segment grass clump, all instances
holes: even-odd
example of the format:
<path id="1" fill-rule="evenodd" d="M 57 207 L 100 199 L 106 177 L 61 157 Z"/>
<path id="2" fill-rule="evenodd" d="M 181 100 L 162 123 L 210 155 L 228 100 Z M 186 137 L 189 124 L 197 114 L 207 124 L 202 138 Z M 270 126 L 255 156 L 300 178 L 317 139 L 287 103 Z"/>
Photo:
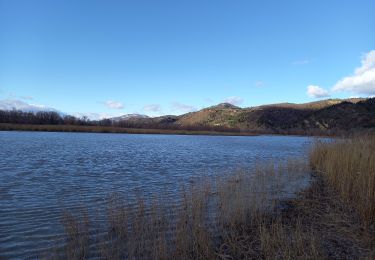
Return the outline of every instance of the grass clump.
<path id="1" fill-rule="evenodd" d="M 354 207 L 359 213 L 362 219 L 366 225 L 371 225 L 375 224 L 375 135 L 367 135 L 344 139 L 338 139 L 332 142 L 317 142 L 310 153 L 310 162 L 312 167 L 340 194 L 341 198 Z"/>

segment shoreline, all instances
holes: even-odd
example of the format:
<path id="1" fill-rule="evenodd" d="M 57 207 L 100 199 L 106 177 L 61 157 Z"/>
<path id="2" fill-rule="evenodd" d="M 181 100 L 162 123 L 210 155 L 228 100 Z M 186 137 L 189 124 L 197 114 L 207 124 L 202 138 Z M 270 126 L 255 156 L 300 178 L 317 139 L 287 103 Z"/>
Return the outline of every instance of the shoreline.
<path id="1" fill-rule="evenodd" d="M 257 136 L 262 134 L 247 132 L 232 132 L 210 131 L 206 131 L 200 130 L 196 131 L 192 130 L 184 130 L 162 129 L 131 128 L 116 127 L 108 126 L 95 126 L 73 125 L 46 125 L 24 124 L 20 124 L 0 123 L 0 131 L 18 131 L 53 132 L 64 132 L 87 133 L 102 133 L 125 134 L 154 134 L 177 135 L 197 135 L 220 136 Z"/>
<path id="2" fill-rule="evenodd" d="M 311 252 L 303 257 L 345 259 L 372 259 L 375 255 L 375 242 L 372 238 L 375 234 L 375 228 L 364 225 L 361 219 L 360 213 L 351 205 L 344 200 L 339 193 L 327 180 L 324 176 L 325 173 L 313 172 L 311 175 L 312 179 L 310 185 L 305 189 L 296 193 L 296 198 L 281 200 L 278 202 L 279 208 L 274 214 L 264 215 L 265 228 L 269 234 L 270 255 L 267 256 L 272 259 L 278 257 L 277 250 L 280 245 L 284 250 L 288 248 L 303 254 L 305 249 Z M 295 245 L 285 245 L 282 239 L 286 239 L 290 236 L 296 236 Z"/>
<path id="3" fill-rule="evenodd" d="M 330 134 L 316 134 L 308 133 L 304 134 L 290 133 L 275 133 L 268 131 L 247 131 L 229 132 L 221 131 L 199 130 L 189 130 L 159 129 L 137 128 L 131 128 L 108 126 L 98 126 L 76 125 L 49 125 L 27 124 L 0 123 L 0 131 L 19 131 L 42 132 L 54 132 L 77 133 L 101 133 L 124 134 L 150 134 L 173 135 L 191 135 L 214 136 L 283 136 L 312 137 L 331 138 L 336 136 Z"/>

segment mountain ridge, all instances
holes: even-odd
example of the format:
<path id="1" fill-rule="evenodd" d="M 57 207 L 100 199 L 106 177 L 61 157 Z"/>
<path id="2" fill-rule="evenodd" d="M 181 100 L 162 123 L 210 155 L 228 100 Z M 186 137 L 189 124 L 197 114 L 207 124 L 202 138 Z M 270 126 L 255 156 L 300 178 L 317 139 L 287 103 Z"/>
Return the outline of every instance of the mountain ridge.
<path id="1" fill-rule="evenodd" d="M 146 127 L 172 127 L 174 126 L 183 128 L 196 127 L 215 127 L 239 129 L 246 131 L 260 130 L 281 131 L 291 129 L 318 129 L 323 130 L 361 128 L 375 127 L 375 98 L 351 98 L 347 99 L 329 99 L 300 104 L 290 103 L 281 103 L 242 108 L 228 103 L 223 103 L 198 110 L 200 111 L 191 112 L 177 116 L 168 116 L 143 118 L 139 119 L 135 118 L 123 121 L 127 126 Z"/>

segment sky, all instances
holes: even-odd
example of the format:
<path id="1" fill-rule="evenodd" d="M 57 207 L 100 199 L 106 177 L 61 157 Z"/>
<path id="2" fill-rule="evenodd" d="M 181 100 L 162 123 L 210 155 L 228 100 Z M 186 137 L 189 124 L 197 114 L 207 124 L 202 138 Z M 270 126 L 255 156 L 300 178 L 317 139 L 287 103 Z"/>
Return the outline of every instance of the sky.
<path id="1" fill-rule="evenodd" d="M 0 108 L 52 108 L 62 112 L 79 116 L 87 115 L 94 119 L 133 113 L 146 114 L 152 116 L 185 113 L 223 102 L 227 102 L 243 107 L 282 102 L 304 103 L 327 98 L 367 97 L 375 95 L 375 0 L 336 1 L 332 0 L 238 1 L 220 0 L 159 1 L 61 0 L 0 0 Z"/>

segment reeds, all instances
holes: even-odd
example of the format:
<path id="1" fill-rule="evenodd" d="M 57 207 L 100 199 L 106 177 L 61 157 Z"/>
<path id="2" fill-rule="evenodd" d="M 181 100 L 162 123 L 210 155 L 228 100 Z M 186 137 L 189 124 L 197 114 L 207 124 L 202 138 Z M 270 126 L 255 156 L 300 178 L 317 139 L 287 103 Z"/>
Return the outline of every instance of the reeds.
<path id="1" fill-rule="evenodd" d="M 48 125 L 26 124 L 0 123 L 0 131 L 31 131 L 54 132 L 76 132 L 99 133 L 116 133 L 139 134 L 160 134 L 183 135 L 212 135 L 235 136 L 252 136 L 260 134 L 264 134 L 266 132 L 252 131 L 230 131 L 231 129 L 224 131 L 214 130 L 216 129 L 211 130 L 169 129 L 136 128 L 113 126 L 83 125 Z"/>
<path id="2" fill-rule="evenodd" d="M 339 139 L 332 142 L 326 142 L 318 141 L 311 150 L 310 157 L 311 166 L 337 191 L 344 200 L 355 208 L 359 213 L 365 225 L 370 225 L 375 223 L 375 135 L 365 135 L 351 138 Z"/>
<path id="3" fill-rule="evenodd" d="M 81 211 L 78 216 L 74 216 L 71 212 L 65 212 L 63 216 L 62 222 L 64 223 L 64 227 L 66 236 L 66 241 L 65 247 L 66 257 L 70 259 L 85 259 L 89 254 L 89 228 L 90 224 L 88 215 L 86 211 Z"/>

